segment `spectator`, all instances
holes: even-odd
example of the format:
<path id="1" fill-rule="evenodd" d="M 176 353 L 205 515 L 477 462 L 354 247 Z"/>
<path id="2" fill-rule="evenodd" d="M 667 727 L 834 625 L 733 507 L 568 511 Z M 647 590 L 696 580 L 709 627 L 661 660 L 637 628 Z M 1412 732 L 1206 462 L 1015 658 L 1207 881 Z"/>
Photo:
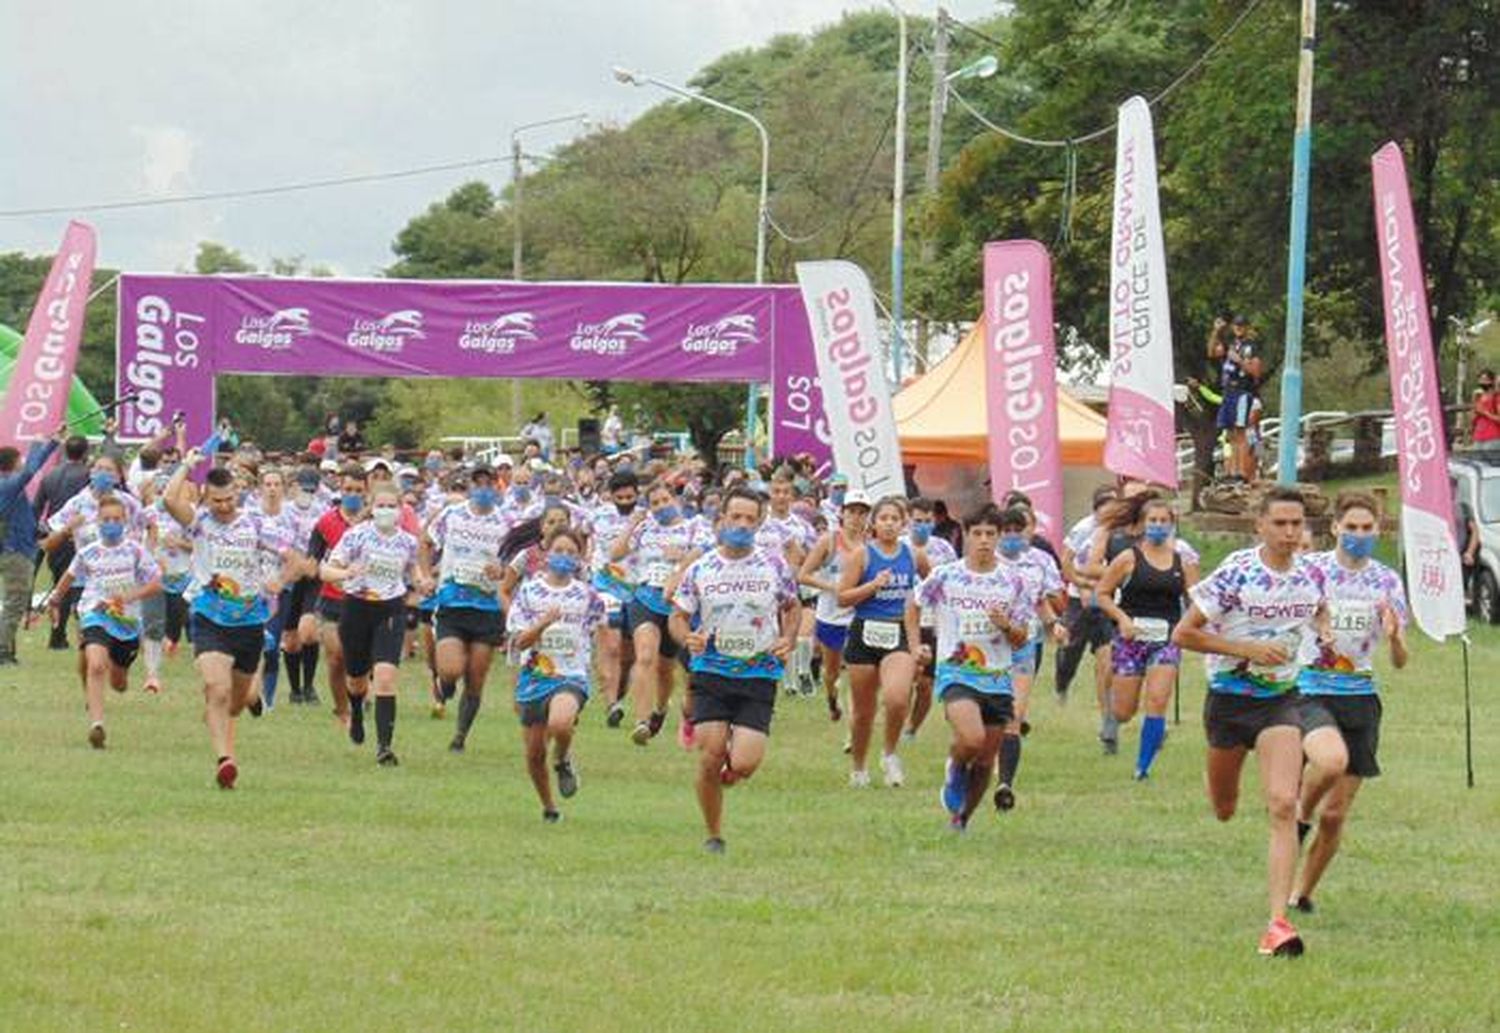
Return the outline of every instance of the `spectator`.
<path id="1" fill-rule="evenodd" d="M 1471 430 L 1471 442 L 1478 444 L 1500 440 L 1500 392 L 1496 388 L 1496 379 L 1494 371 L 1490 369 L 1484 369 L 1478 375 L 1477 382 L 1478 388 L 1473 403 Z"/>
<path id="2" fill-rule="evenodd" d="M 1263 374 L 1259 343 L 1247 318 L 1238 314 L 1232 320 L 1228 337 L 1223 334 L 1224 321 L 1222 317 L 1217 318 L 1209 341 L 1209 358 L 1219 364 L 1222 399 L 1216 425 L 1227 433 L 1231 448 L 1230 479 L 1252 481 L 1256 474 L 1256 463 L 1248 438 L 1252 410 Z"/>
<path id="3" fill-rule="evenodd" d="M 554 439 L 548 416 L 544 410 L 536 414 L 528 423 L 521 428 L 520 436 L 524 439 L 535 442 L 539 448 L 542 457 L 550 459 L 552 454 Z"/>
<path id="4" fill-rule="evenodd" d="M 612 455 L 619 451 L 621 446 L 621 439 L 624 429 L 623 422 L 618 413 L 617 406 L 611 405 L 601 428 L 601 448 L 605 455 Z"/>
<path id="5" fill-rule="evenodd" d="M 33 442 L 22 467 L 19 450 L 10 446 L 0 448 L 0 530 L 0 583 L 3 587 L 3 606 L 0 610 L 0 665 L 16 665 L 16 633 L 21 620 L 29 610 L 37 544 L 35 514 L 24 492 L 32 479 L 52 455 L 62 437 L 63 431 L 60 427 L 51 439 Z"/>
<path id="6" fill-rule="evenodd" d="M 1465 598 L 1471 597 L 1475 574 L 1478 569 L 1478 552 L 1481 545 L 1481 534 L 1472 508 L 1462 496 L 1457 479 L 1450 477 L 1450 487 L 1454 500 L 1454 510 L 1457 545 L 1461 558 L 1461 568 Z"/>
<path id="7" fill-rule="evenodd" d="M 352 459 L 366 450 L 366 443 L 356 421 L 352 419 L 346 422 L 337 438 L 337 446 L 339 454 L 346 458 Z"/>

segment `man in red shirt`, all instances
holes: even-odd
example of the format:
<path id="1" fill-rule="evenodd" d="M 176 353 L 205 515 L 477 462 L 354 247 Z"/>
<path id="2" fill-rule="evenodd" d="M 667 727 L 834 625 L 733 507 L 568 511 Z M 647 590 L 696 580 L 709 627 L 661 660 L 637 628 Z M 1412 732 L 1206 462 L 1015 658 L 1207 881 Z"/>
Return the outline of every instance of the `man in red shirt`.
<path id="1" fill-rule="evenodd" d="M 1496 391 L 1495 375 L 1492 370 L 1486 369 L 1480 372 L 1477 379 L 1478 390 L 1473 403 L 1471 431 L 1471 439 L 1475 444 L 1500 440 L 1500 392 Z"/>
<path id="2" fill-rule="evenodd" d="M 309 558 L 315 563 L 321 562 L 334 548 L 347 530 L 364 516 L 367 481 L 366 471 L 355 465 L 349 465 L 341 472 L 339 504 L 319 519 L 312 532 L 308 549 Z M 316 611 L 320 624 L 320 636 L 323 655 L 326 660 L 330 690 L 333 696 L 335 717 L 347 728 L 350 720 L 350 708 L 343 651 L 338 632 L 338 625 L 344 602 L 344 593 L 336 583 L 323 584 L 318 596 Z"/>

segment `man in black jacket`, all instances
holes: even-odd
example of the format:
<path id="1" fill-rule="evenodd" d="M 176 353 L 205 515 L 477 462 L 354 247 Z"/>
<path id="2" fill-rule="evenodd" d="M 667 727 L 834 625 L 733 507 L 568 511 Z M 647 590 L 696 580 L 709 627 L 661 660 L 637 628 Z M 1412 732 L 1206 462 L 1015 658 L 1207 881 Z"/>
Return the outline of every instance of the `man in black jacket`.
<path id="1" fill-rule="evenodd" d="M 32 503 L 37 526 L 44 526 L 48 518 L 89 483 L 88 440 L 75 434 L 64 442 L 64 461 L 46 474 Z M 70 540 L 47 555 L 47 563 L 55 584 L 71 563 L 75 550 Z M 66 633 L 66 624 L 71 607 L 63 607 L 58 622 L 53 626 L 48 648 L 63 650 L 69 648 Z"/>

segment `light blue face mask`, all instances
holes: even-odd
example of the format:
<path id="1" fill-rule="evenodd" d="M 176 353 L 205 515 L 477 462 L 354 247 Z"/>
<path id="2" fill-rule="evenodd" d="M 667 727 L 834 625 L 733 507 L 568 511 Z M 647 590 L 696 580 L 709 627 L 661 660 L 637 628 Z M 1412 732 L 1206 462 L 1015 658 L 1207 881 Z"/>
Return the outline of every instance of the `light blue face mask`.
<path id="1" fill-rule="evenodd" d="M 925 545 L 930 539 L 933 529 L 933 523 L 929 521 L 918 521 L 911 524 L 910 531 L 912 542 L 917 545 Z"/>
<path id="2" fill-rule="evenodd" d="M 565 554 L 549 554 L 547 562 L 549 571 L 563 577 L 571 577 L 579 570 L 579 561 L 576 557 Z"/>
<path id="3" fill-rule="evenodd" d="M 103 471 L 95 471 L 90 474 L 90 486 L 96 493 L 103 493 L 112 490 L 116 485 L 116 479 L 114 474 Z"/>
<path id="4" fill-rule="evenodd" d="M 657 522 L 664 525 L 670 523 L 677 518 L 679 512 L 676 506 L 672 505 L 668 505 L 659 508 L 653 511 L 653 515 Z"/>
<path id="5" fill-rule="evenodd" d="M 111 521 L 101 521 L 98 526 L 99 535 L 104 544 L 112 546 L 118 544 L 123 540 L 124 532 L 124 524 L 119 521 L 109 520 Z"/>
<path id="6" fill-rule="evenodd" d="M 1376 539 L 1375 535 L 1363 535 L 1345 532 L 1340 534 L 1340 546 L 1346 554 L 1355 559 L 1366 559 L 1372 556 L 1375 549 Z"/>
<path id="7" fill-rule="evenodd" d="M 362 494 L 352 493 L 344 493 L 341 498 L 341 505 L 348 513 L 358 513 L 363 509 L 364 501 Z"/>
<path id="8" fill-rule="evenodd" d="M 1007 533 L 1000 536 L 999 547 L 1002 554 L 1009 558 L 1016 558 L 1024 551 L 1027 545 L 1026 537 L 1022 534 Z"/>
<path id="9" fill-rule="evenodd" d="M 1156 524 L 1147 526 L 1144 530 L 1144 536 L 1148 542 L 1157 545 L 1165 544 L 1174 532 L 1171 525 Z"/>
<path id="10" fill-rule="evenodd" d="M 494 506 L 497 498 L 497 493 L 495 488 L 491 486 L 476 486 L 469 491 L 469 499 L 482 510 L 486 510 Z"/>
<path id="11" fill-rule="evenodd" d="M 725 547 L 736 551 L 747 550 L 753 546 L 755 539 L 755 532 L 752 528 L 734 527 L 727 527 L 720 530 L 718 534 L 718 540 Z"/>

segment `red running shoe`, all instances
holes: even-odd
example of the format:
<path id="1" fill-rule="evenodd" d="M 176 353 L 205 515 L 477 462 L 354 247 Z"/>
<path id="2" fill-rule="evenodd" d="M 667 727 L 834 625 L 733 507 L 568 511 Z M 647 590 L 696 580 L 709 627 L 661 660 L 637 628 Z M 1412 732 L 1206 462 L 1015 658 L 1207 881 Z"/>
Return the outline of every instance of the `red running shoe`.
<path id="1" fill-rule="evenodd" d="M 1284 918 L 1273 919 L 1259 942 L 1258 953 L 1263 956 L 1298 957 L 1304 953 L 1304 944 L 1294 927 Z"/>
<path id="2" fill-rule="evenodd" d="M 233 789 L 237 778 L 238 770 L 233 758 L 225 757 L 220 760 L 216 772 L 216 781 L 220 788 L 226 790 Z"/>

